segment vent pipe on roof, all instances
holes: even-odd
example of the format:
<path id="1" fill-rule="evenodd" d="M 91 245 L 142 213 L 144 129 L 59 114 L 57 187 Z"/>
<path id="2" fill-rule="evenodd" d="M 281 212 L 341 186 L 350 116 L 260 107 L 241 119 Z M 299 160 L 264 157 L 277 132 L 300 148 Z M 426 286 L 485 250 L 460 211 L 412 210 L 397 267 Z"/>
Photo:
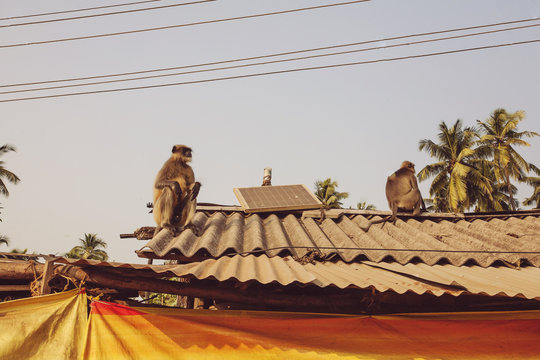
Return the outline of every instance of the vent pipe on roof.
<path id="1" fill-rule="evenodd" d="M 272 170 L 272 168 L 266 168 L 265 167 L 264 172 L 263 182 L 261 186 L 271 186 Z"/>

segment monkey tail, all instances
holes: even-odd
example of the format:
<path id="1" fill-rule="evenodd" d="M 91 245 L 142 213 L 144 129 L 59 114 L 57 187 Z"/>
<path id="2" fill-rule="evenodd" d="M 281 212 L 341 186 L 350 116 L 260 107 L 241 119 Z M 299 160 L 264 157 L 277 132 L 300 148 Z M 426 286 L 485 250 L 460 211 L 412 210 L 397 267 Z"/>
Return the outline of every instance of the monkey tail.
<path id="1" fill-rule="evenodd" d="M 154 219 L 157 224 L 162 227 L 171 226 L 174 214 L 174 209 L 177 202 L 176 195 L 173 190 L 169 187 L 164 187 L 160 195 L 156 200 L 154 204 Z"/>

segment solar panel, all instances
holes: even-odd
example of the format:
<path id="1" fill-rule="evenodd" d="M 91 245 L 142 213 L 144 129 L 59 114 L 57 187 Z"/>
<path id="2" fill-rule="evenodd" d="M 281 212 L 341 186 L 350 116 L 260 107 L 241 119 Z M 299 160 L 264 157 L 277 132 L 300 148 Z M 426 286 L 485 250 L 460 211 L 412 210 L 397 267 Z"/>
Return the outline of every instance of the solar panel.
<path id="1" fill-rule="evenodd" d="M 322 204 L 314 194 L 303 184 L 297 185 L 263 186 L 259 187 L 235 188 L 233 190 L 237 198 L 241 204 L 245 212 L 249 213 L 260 212 L 265 212 L 285 210 L 295 210 L 314 209 L 321 208 Z"/>

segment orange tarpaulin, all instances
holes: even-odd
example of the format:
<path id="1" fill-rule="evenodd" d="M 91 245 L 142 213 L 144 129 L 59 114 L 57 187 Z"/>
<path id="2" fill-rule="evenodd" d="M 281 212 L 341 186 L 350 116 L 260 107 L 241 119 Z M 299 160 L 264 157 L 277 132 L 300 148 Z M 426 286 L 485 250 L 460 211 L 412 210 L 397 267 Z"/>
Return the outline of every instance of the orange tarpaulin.
<path id="1" fill-rule="evenodd" d="M 84 355 L 85 359 L 269 359 L 469 359 L 510 359 L 540 359 L 540 311 L 514 312 L 420 314 L 387 316 L 354 316 L 322 314 L 262 312 L 133 308 L 101 302 L 93 302 L 91 310 L 87 340 Z"/>
<path id="2" fill-rule="evenodd" d="M 75 359 L 80 358 L 87 329 L 87 298 L 84 291 L 74 290 L 63 293 L 29 298 L 0 303 L 0 359 Z"/>
<path id="3" fill-rule="evenodd" d="M 540 359 L 540 311 L 472 313 L 411 314 L 387 316 L 370 316 L 244 311 L 225 311 L 134 308 L 98 301 L 92 303 L 89 321 L 87 321 L 87 301 L 84 292 L 76 290 L 63 293 L 0 303 L 0 359 L 191 359 L 378 359 Z"/>

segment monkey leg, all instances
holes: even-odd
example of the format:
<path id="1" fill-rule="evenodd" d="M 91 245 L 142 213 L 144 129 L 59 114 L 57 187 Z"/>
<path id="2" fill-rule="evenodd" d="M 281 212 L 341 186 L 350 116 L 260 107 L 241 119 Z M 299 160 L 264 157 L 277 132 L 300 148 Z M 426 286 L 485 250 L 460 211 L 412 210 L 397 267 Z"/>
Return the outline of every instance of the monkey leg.
<path id="1" fill-rule="evenodd" d="M 416 216 L 420 214 L 421 210 L 421 208 L 422 202 L 420 201 L 421 199 L 415 204 L 415 206 L 413 211 L 413 215 Z"/>
<path id="2" fill-rule="evenodd" d="M 197 182 L 193 183 L 180 200 L 175 208 L 174 213 L 174 224 L 184 228 L 185 229 L 192 229 L 194 233 L 198 236 L 199 230 L 192 222 L 194 216 L 196 211 L 196 197 L 199 191 L 201 184 Z"/>
<path id="3" fill-rule="evenodd" d="M 173 218 L 175 205 L 177 201 L 176 195 L 174 191 L 169 187 L 164 187 L 160 195 L 155 202 L 154 207 L 154 219 L 157 225 L 154 237 L 162 228 L 166 228 L 174 232 Z"/>

